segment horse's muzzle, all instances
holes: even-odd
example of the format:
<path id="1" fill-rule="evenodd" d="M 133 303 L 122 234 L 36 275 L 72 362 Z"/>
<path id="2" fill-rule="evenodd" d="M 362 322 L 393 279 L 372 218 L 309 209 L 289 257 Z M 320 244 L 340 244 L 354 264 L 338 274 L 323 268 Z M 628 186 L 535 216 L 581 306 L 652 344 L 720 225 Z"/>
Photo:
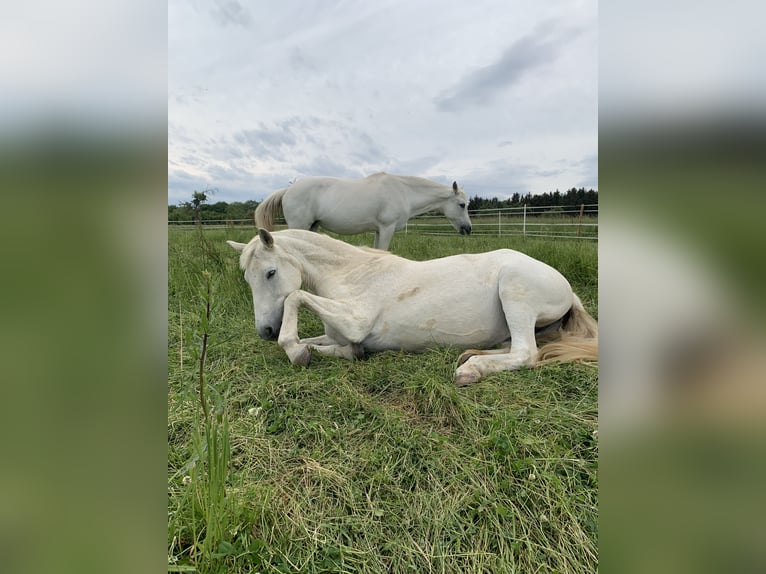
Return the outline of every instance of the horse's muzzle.
<path id="1" fill-rule="evenodd" d="M 460 228 L 459 233 L 462 235 L 470 235 L 473 228 L 469 225 L 462 225 Z"/>
<path id="2" fill-rule="evenodd" d="M 259 335 L 262 339 L 269 340 L 277 340 L 280 330 L 278 326 L 275 330 L 272 326 L 264 326 L 257 329 Z"/>

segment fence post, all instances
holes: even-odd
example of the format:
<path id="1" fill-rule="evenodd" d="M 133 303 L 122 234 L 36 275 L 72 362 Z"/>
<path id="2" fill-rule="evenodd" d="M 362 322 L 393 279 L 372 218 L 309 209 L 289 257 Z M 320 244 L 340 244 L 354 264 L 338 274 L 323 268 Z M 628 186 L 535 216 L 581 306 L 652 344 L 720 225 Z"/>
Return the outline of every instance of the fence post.
<path id="1" fill-rule="evenodd" d="M 525 237 L 526 233 L 526 223 L 527 207 L 526 203 L 524 204 L 523 205 L 523 234 Z"/>
<path id="2" fill-rule="evenodd" d="M 502 236 L 501 235 L 501 212 L 498 208 L 498 237 Z"/>
<path id="3" fill-rule="evenodd" d="M 581 222 L 583 214 L 584 208 L 584 204 L 581 204 L 579 213 L 578 224 L 578 234 L 577 232 L 578 239 L 581 235 Z"/>

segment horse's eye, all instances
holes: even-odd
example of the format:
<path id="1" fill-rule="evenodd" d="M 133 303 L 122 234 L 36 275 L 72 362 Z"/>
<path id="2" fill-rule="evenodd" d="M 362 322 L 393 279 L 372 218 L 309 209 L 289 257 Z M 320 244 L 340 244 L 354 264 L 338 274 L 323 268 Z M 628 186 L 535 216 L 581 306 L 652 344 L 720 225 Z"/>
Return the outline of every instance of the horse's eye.
<path id="1" fill-rule="evenodd" d="M 464 203 L 460 203 L 459 206 L 462 210 L 463 209 L 466 207 L 466 204 Z"/>
<path id="2" fill-rule="evenodd" d="M 275 274 L 276 273 L 276 269 L 269 269 L 266 274 L 266 278 L 268 279 L 272 278 Z"/>

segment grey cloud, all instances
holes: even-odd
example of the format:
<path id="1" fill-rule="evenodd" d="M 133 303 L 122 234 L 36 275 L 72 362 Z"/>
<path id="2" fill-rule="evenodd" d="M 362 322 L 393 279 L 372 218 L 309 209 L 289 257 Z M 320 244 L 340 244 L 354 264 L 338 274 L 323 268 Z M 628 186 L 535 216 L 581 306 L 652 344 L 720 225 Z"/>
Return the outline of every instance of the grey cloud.
<path id="1" fill-rule="evenodd" d="M 212 10 L 212 15 L 214 19 L 224 26 L 231 25 L 246 27 L 250 26 L 253 21 L 249 12 L 240 3 L 235 0 L 218 0 L 215 10 Z"/>
<path id="2" fill-rule="evenodd" d="M 228 182 L 235 181 L 246 180 L 251 177 L 250 171 L 234 166 L 225 167 L 220 165 L 213 165 L 208 167 L 207 172 L 212 181 Z"/>
<path id="3" fill-rule="evenodd" d="M 302 174 L 306 175 L 356 178 L 365 175 L 359 171 L 337 162 L 326 155 L 322 154 L 315 157 L 306 162 L 295 166 L 297 171 Z"/>
<path id="4" fill-rule="evenodd" d="M 246 146 L 246 154 L 290 163 L 297 156 L 303 156 L 326 152 L 337 161 L 343 160 L 355 167 L 361 164 L 381 164 L 387 162 L 387 152 L 369 133 L 340 121 L 323 119 L 312 116 L 293 117 L 277 122 L 272 127 L 261 124 L 258 128 L 239 131 L 233 135 L 234 142 Z"/>
<path id="5" fill-rule="evenodd" d="M 393 162 L 390 168 L 391 173 L 406 175 L 413 175 L 425 177 L 429 170 L 443 159 L 443 156 L 432 155 L 421 157 L 397 160 Z M 430 179 L 439 180 L 432 176 Z"/>
<path id="6" fill-rule="evenodd" d="M 582 177 L 576 184 L 577 187 L 598 188 L 598 154 L 591 154 L 578 161 L 573 163 L 574 167 L 579 168 L 579 171 Z"/>
<path id="7" fill-rule="evenodd" d="M 510 163 L 504 160 L 494 160 L 489 162 L 473 171 L 466 174 L 462 184 L 468 196 L 494 197 L 505 198 L 510 197 L 515 193 L 524 194 L 528 192 L 536 193 L 548 190 L 534 190 L 530 188 L 529 180 L 538 173 L 538 167 L 528 164 Z"/>
<path id="8" fill-rule="evenodd" d="M 533 171 L 534 175 L 542 177 L 553 177 L 565 173 L 565 169 L 538 169 Z"/>
<path id="9" fill-rule="evenodd" d="M 168 199 L 170 204 L 191 200 L 192 191 L 208 188 L 216 188 L 215 201 L 243 201 L 253 199 L 260 200 L 276 190 L 286 187 L 289 183 L 289 178 L 280 174 L 256 174 L 244 169 L 235 167 L 231 168 L 214 165 L 206 169 L 203 176 L 193 175 L 181 170 L 173 170 L 168 176 Z"/>
<path id="10" fill-rule="evenodd" d="M 439 111 L 457 111 L 468 107 L 488 104 L 500 92 L 518 83 L 531 71 L 555 60 L 571 39 L 584 31 L 581 29 L 561 26 L 556 21 L 548 20 L 537 26 L 533 32 L 521 37 L 510 45 L 494 63 L 472 71 L 461 78 L 456 85 L 435 98 L 434 103 Z"/>
<path id="11" fill-rule="evenodd" d="M 256 129 L 241 130 L 233 135 L 235 142 L 247 146 L 252 154 L 259 157 L 280 160 L 284 158 L 283 148 L 293 146 L 297 143 L 298 139 L 291 126 L 287 123 L 283 123 L 273 128 L 269 128 L 262 125 Z"/>
<path id="12" fill-rule="evenodd" d="M 349 134 L 350 144 L 352 149 L 351 154 L 351 159 L 367 163 L 381 163 L 385 161 L 387 155 L 385 151 L 370 135 L 365 132 L 354 130 Z"/>
<path id="13" fill-rule="evenodd" d="M 466 193 L 470 196 L 476 195 L 484 197 L 509 197 L 515 193 L 523 194 L 530 193 L 535 194 L 554 191 L 555 188 L 542 188 L 537 184 L 533 183 L 536 179 L 560 176 L 566 176 L 567 181 L 561 183 L 561 190 L 568 189 L 572 187 L 597 187 L 597 154 L 591 154 L 576 162 L 563 159 L 556 162 L 556 167 L 543 166 L 526 163 L 514 163 L 502 160 L 490 161 L 465 176 L 464 185 Z M 580 167 L 574 174 L 571 169 L 573 165 Z"/>
<path id="14" fill-rule="evenodd" d="M 313 59 L 306 54 L 304 50 L 296 46 L 290 52 L 288 59 L 288 61 L 292 70 L 299 73 L 311 72 L 316 71 L 317 66 Z"/>
<path id="15" fill-rule="evenodd" d="M 192 154 L 188 154 L 181 157 L 181 161 L 182 161 L 184 165 L 188 165 L 198 167 L 203 166 L 205 162 L 199 157 Z"/>
<path id="16" fill-rule="evenodd" d="M 574 166 L 581 167 L 585 170 L 590 171 L 598 171 L 598 154 L 592 154 L 587 156 L 582 159 L 573 163 Z"/>

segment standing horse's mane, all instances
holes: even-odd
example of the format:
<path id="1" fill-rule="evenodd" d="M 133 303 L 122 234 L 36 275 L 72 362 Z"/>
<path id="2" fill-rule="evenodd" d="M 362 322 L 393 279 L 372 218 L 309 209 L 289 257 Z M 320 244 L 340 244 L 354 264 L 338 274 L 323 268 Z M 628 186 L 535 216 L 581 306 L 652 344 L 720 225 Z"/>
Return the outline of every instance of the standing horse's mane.
<path id="1" fill-rule="evenodd" d="M 411 185 L 416 185 L 419 187 L 448 192 L 447 195 L 452 193 L 452 188 L 449 184 L 445 184 L 429 179 L 417 176 L 400 175 L 390 174 L 384 171 L 369 175 L 364 179 L 369 179 L 385 177 L 396 179 L 403 183 Z"/>

